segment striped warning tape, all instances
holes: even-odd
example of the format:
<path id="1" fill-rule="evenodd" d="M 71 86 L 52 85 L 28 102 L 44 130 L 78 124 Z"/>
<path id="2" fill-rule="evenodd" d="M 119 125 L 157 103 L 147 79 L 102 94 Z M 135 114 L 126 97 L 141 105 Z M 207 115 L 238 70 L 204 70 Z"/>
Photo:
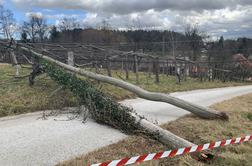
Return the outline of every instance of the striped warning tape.
<path id="1" fill-rule="evenodd" d="M 213 149 L 218 147 L 222 147 L 227 145 L 238 144 L 252 140 L 252 135 L 248 135 L 248 136 L 236 138 L 214 142 L 200 145 L 196 145 L 189 147 L 182 148 L 178 149 L 161 152 L 157 153 L 147 154 L 139 156 L 131 157 L 132 158 L 127 158 L 116 160 L 105 162 L 103 163 L 93 164 L 90 166 L 121 166 L 139 163 L 147 161 L 160 159 L 165 158 L 170 158 L 175 156 L 182 155 L 190 153 Z"/>

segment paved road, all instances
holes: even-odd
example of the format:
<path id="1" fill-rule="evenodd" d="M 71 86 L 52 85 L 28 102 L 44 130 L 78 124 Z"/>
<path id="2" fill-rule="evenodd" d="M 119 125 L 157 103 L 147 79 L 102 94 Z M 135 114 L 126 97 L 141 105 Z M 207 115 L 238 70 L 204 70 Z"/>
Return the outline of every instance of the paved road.
<path id="1" fill-rule="evenodd" d="M 83 125 L 80 120 L 64 121 L 59 121 L 59 120 L 65 120 L 67 115 L 62 115 L 46 120 L 37 119 L 41 116 L 41 113 L 35 113 L 18 116 L 5 118 L 0 118 L 0 165 L 7 166 L 44 166 L 53 165 L 61 161 L 69 159 L 84 153 L 87 153 L 96 149 L 116 142 L 127 137 L 127 136 L 120 132 L 107 126 L 100 125 L 90 120 Z M 191 102 L 199 104 L 203 106 L 208 106 L 214 103 L 222 101 L 237 96 L 249 93 L 252 93 L 252 86 L 245 86 L 241 87 L 237 87 L 203 90 L 197 90 L 170 94 L 172 95 Z M 122 103 L 135 109 L 139 113 L 144 115 L 152 121 L 157 121 L 161 124 L 178 118 L 188 113 L 180 109 L 164 103 L 154 102 L 141 99 L 125 100 Z M 57 121 L 54 120 L 56 117 Z"/>

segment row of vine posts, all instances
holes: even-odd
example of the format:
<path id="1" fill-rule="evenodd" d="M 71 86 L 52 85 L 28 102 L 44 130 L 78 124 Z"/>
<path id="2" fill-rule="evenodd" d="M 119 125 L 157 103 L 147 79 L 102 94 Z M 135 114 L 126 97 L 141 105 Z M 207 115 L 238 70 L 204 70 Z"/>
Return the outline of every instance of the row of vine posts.
<path id="1" fill-rule="evenodd" d="M 197 78 L 201 81 L 212 81 L 216 79 L 224 82 L 233 80 L 244 81 L 249 74 L 247 70 L 241 67 L 239 68 L 235 67 L 236 62 L 214 62 L 202 61 L 198 62 L 190 61 L 187 57 L 167 58 L 136 52 L 128 52 L 103 48 L 96 46 L 77 43 L 63 43 L 59 44 L 47 43 L 30 43 L 29 45 L 37 49 L 41 49 L 45 52 L 50 52 L 52 57 L 63 62 L 68 62 L 75 66 L 90 69 L 94 69 L 96 73 L 102 72 L 106 71 L 108 76 L 112 77 L 114 76 L 126 80 L 132 79 L 132 72 L 135 76 L 135 83 L 139 84 L 142 75 L 146 75 L 146 82 L 152 82 L 148 80 L 154 79 L 153 83 L 160 83 L 160 76 L 168 76 L 172 75 L 176 77 L 177 82 L 186 81 L 188 76 Z M 26 62 L 26 60 L 21 56 L 19 56 L 18 62 Z M 10 58 L 14 61 L 16 59 Z"/>

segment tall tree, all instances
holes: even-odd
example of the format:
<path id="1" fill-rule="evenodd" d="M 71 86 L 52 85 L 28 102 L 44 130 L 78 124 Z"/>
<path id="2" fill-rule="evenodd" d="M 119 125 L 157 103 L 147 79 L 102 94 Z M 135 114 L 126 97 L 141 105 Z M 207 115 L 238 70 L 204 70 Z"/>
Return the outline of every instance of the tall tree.
<path id="1" fill-rule="evenodd" d="M 63 38 L 61 39 L 64 41 L 72 41 L 74 40 L 73 37 L 72 31 L 76 29 L 79 29 L 81 27 L 77 19 L 78 18 L 72 17 L 66 17 L 62 18 L 59 22 L 58 27 L 62 33 L 61 33 Z"/>
<path id="2" fill-rule="evenodd" d="M 58 26 L 60 30 L 64 32 L 65 31 L 76 29 L 80 28 L 81 27 L 78 21 L 75 17 L 66 17 L 62 18 L 59 22 Z"/>
<path id="3" fill-rule="evenodd" d="M 46 33 L 48 29 L 48 25 L 47 27 L 46 20 L 42 17 L 44 16 L 34 15 L 36 14 L 31 14 L 28 22 L 24 22 L 23 26 L 22 27 L 23 32 L 24 32 L 28 35 L 32 42 L 34 42 L 38 41 L 43 42 L 46 37 Z"/>
<path id="4" fill-rule="evenodd" d="M 200 53 L 201 48 L 203 44 L 203 37 L 199 30 L 198 26 L 197 25 L 193 25 L 189 24 L 191 25 L 187 25 L 185 29 L 185 37 L 187 38 L 189 46 L 190 47 L 192 51 L 192 55 L 190 57 L 191 60 L 196 61 Z"/>
<path id="5" fill-rule="evenodd" d="M 17 31 L 17 25 L 13 16 L 13 12 L 11 10 L 5 9 L 4 8 L 1 4 L 0 7 L 0 29 L 5 39 L 11 39 L 16 31 Z"/>

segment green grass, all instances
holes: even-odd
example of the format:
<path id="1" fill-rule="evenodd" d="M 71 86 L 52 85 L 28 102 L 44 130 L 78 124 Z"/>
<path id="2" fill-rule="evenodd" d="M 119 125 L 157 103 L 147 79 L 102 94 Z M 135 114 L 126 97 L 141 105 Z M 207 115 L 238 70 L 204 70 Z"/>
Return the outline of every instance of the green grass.
<path id="1" fill-rule="evenodd" d="M 149 91 L 156 92 L 168 93 L 175 92 L 192 90 L 197 89 L 205 89 L 212 88 L 225 87 L 236 86 L 247 85 L 250 83 L 234 82 L 226 82 L 218 81 L 216 80 L 212 82 L 206 81 L 202 82 L 198 79 L 196 79 L 188 77 L 186 81 L 182 81 L 181 84 L 176 84 L 176 78 L 173 76 L 160 75 L 160 82 L 159 84 L 155 83 L 155 77 L 153 74 L 150 79 L 147 73 L 140 72 L 139 75 L 139 82 L 138 86 Z M 111 85 L 107 85 L 102 87 L 102 90 L 109 94 L 116 99 L 120 100 L 123 99 L 131 97 L 135 97 L 135 95 L 131 93 L 119 88 L 115 88 L 115 87 Z M 129 75 L 129 80 L 126 80 L 129 82 L 137 85 L 136 83 L 136 79 L 135 74 L 131 72 Z M 124 73 L 117 71 L 113 71 L 113 76 L 117 78 L 125 78 L 125 77 Z"/>
<path id="2" fill-rule="evenodd" d="M 6 64 L 0 64 L 0 117 L 4 116 L 24 113 L 47 109 L 56 109 L 68 106 L 76 106 L 78 103 L 77 99 L 74 96 L 70 91 L 64 89 L 57 92 L 54 96 L 50 97 L 51 93 L 59 87 L 57 84 L 44 74 L 36 78 L 34 86 L 30 87 L 28 84 L 28 79 L 14 79 L 13 75 L 15 72 L 14 68 L 10 65 Z M 150 79 L 147 73 L 139 73 L 139 86 L 147 90 L 155 92 L 161 92 L 166 93 L 189 90 L 198 89 L 210 88 L 245 85 L 249 83 L 240 83 L 230 82 L 224 83 L 220 81 L 208 82 L 200 82 L 199 80 L 190 78 L 185 82 L 182 82 L 181 85 L 176 84 L 175 77 L 171 76 L 161 75 L 159 84 L 155 84 L 155 79 L 153 74 Z M 112 97 L 117 100 L 122 100 L 128 98 L 132 98 L 137 97 L 133 94 L 125 90 L 106 84 L 100 84 L 96 81 L 91 80 L 95 86 L 108 95 Z M 124 73 L 117 71 L 113 71 L 113 76 L 119 78 L 123 78 L 125 77 Z M 134 73 L 130 73 L 130 76 L 128 82 L 135 84 L 136 82 Z M 21 68 L 21 75 L 26 75 L 30 73 L 29 69 Z M 106 73 L 105 70 L 101 72 Z"/>

